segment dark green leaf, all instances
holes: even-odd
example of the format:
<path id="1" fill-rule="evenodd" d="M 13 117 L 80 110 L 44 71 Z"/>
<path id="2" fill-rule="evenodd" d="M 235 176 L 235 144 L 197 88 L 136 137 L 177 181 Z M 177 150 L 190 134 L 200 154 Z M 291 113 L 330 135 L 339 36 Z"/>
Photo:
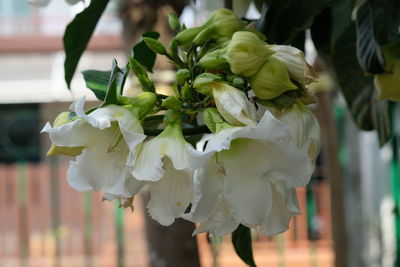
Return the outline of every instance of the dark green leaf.
<path id="1" fill-rule="evenodd" d="M 152 72 L 155 62 L 156 58 L 156 54 L 153 50 L 149 48 L 143 40 L 142 40 L 132 48 L 132 54 L 133 58 L 137 61 L 149 71 Z M 148 32 L 144 34 L 141 36 L 150 38 L 157 39 L 161 36 L 158 32 Z"/>
<path id="2" fill-rule="evenodd" d="M 110 78 L 111 74 L 111 71 L 88 70 L 87 70 L 82 72 L 87 88 L 89 88 L 96 95 L 97 99 L 103 101 L 105 98 Z"/>
<path id="3" fill-rule="evenodd" d="M 286 1 L 269 1 L 269 5 L 264 4 L 262 16 L 257 25 L 258 29 L 267 36 L 267 40 L 269 43 L 290 44 L 300 32 L 309 28 L 312 24 L 315 16 L 319 14 L 323 8 L 329 5 L 333 0 L 288 0 Z"/>
<path id="4" fill-rule="evenodd" d="M 383 67 L 384 63 L 380 49 L 374 38 L 373 29 L 372 13 L 368 1 L 358 9 L 356 23 L 357 47 L 357 58 L 360 65 L 362 69 L 366 72 L 376 74 L 380 74 L 385 72 Z"/>
<path id="5" fill-rule="evenodd" d="M 252 248 L 252 244 L 251 233 L 249 228 L 240 224 L 236 230 L 232 233 L 232 243 L 237 254 L 245 263 L 252 267 L 255 267 L 256 265 L 254 261 Z"/>
<path id="6" fill-rule="evenodd" d="M 117 104 L 118 102 L 118 98 L 121 94 L 121 86 L 119 86 L 123 80 L 124 74 L 124 72 L 119 68 L 116 60 L 114 59 L 112 63 L 112 69 L 110 78 L 106 94 L 103 105 L 113 104 Z"/>
<path id="7" fill-rule="evenodd" d="M 379 45 L 387 45 L 396 41 L 400 40 L 400 0 L 369 0 L 368 2 L 370 6 L 373 18 L 373 25 L 375 38 Z"/>
<path id="8" fill-rule="evenodd" d="M 80 13 L 76 15 L 72 22 L 67 26 L 65 31 L 63 40 L 64 44 L 64 48 L 66 56 L 64 64 L 65 74 L 65 80 L 69 88 L 72 79 L 77 67 L 79 60 L 87 46 L 92 35 L 94 31 L 98 21 L 103 13 L 109 1 L 110 0 L 92 0 L 87 8 Z"/>
<path id="9" fill-rule="evenodd" d="M 337 0 L 333 7 L 332 52 L 332 60 L 338 83 L 346 101 L 353 118 L 359 128 L 365 130 L 377 130 L 379 135 L 381 145 L 390 138 L 391 131 L 389 111 L 388 112 L 387 101 L 378 100 L 375 88 L 373 86 L 373 77 L 365 75 L 364 71 L 359 66 L 356 55 L 356 38 L 354 22 L 351 21 L 351 13 L 353 2 L 352 0 Z"/>

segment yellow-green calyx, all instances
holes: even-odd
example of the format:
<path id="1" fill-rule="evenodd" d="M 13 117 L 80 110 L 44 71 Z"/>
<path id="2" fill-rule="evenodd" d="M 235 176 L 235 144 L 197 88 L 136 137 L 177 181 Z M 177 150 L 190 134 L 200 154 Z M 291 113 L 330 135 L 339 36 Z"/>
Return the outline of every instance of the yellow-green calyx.
<path id="1" fill-rule="evenodd" d="M 208 128 L 209 128 L 212 133 L 216 134 L 222 130 L 230 128 L 234 127 L 233 126 L 224 121 L 224 120 L 216 108 L 208 108 L 203 111 L 203 118 L 204 122 Z"/>
<path id="2" fill-rule="evenodd" d="M 269 57 L 259 71 L 255 75 L 250 78 L 250 84 L 253 90 L 257 97 L 261 99 L 271 99 L 276 97 L 289 90 L 293 90 L 297 89 L 297 86 L 293 84 L 290 80 L 288 72 L 284 64 L 277 59 Z"/>
<path id="3" fill-rule="evenodd" d="M 274 53 L 274 51 L 268 48 L 268 45 L 252 32 L 244 31 L 240 31 L 233 34 L 232 39 L 229 43 L 227 47 L 226 58 L 230 65 L 231 71 L 236 74 L 239 74 L 244 76 L 249 77 L 257 73 L 268 57 Z"/>
<path id="4" fill-rule="evenodd" d="M 390 60 L 385 69 L 389 72 L 383 74 L 375 75 L 374 80 L 374 84 L 378 92 L 380 99 L 386 99 L 394 101 L 400 101 L 400 60 Z"/>

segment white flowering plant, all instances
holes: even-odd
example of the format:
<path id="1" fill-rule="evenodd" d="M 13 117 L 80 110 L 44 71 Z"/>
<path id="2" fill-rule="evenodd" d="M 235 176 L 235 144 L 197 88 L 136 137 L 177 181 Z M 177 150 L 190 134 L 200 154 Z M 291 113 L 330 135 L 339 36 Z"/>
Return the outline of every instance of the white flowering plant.
<path id="1" fill-rule="evenodd" d="M 166 56 L 177 69 L 171 96 L 157 93 L 156 86 L 147 74 L 150 66 L 134 53 L 130 56 L 128 65 L 121 70 L 115 60 L 111 72 L 104 72 L 91 70 L 84 73 L 87 85 L 103 103 L 98 106 L 85 109 L 85 98 L 80 99 L 71 105 L 71 111 L 61 113 L 52 125 L 48 122 L 42 131 L 48 133 L 53 144 L 47 155 L 66 155 L 76 157 L 70 163 L 67 175 L 68 183 L 78 191 L 103 190 L 105 200 L 117 200 L 125 207 L 132 207 L 132 199 L 147 185 L 151 196 L 147 205 L 150 216 L 162 225 L 169 226 L 178 218 L 184 218 L 198 224 L 194 234 L 208 232 L 216 238 L 233 232 L 248 233 L 249 228 L 254 228 L 267 235 L 274 235 L 287 230 L 291 217 L 300 213 L 295 189 L 307 185 L 313 172 L 320 145 L 319 126 L 315 117 L 307 106 L 312 98 L 306 86 L 318 79 L 315 71 L 305 60 L 302 52 L 294 47 L 266 43 L 266 38 L 228 9 L 217 9 L 201 27 L 187 29 L 179 23 L 177 17 L 170 15 L 169 20 L 172 29 L 178 32 L 167 48 L 155 38 L 158 34 L 146 34 L 141 43 L 149 54 Z M 142 92 L 133 97 L 127 97 L 123 93 L 125 82 L 131 70 L 141 85 Z M 205 146 L 196 149 L 196 141 L 206 138 Z M 254 265 L 253 259 L 246 259 L 248 265 Z"/>

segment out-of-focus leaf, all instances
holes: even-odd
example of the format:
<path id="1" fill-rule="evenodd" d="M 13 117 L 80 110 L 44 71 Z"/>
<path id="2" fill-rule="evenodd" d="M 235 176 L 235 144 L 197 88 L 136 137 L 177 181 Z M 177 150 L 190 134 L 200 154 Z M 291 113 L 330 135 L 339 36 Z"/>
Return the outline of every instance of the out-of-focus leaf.
<path id="1" fill-rule="evenodd" d="M 143 40 L 140 41 L 140 42 L 135 45 L 132 49 L 132 54 L 133 58 L 146 68 L 147 71 L 152 72 L 155 62 L 156 58 L 156 54 L 153 50 L 149 48 Z M 157 39 L 161 36 L 158 32 L 147 32 L 142 35 L 142 37 L 146 37 L 150 38 Z"/>
<path id="2" fill-rule="evenodd" d="M 70 87 L 71 81 L 75 72 L 80 59 L 83 53 L 86 48 L 98 22 L 106 7 L 109 1 L 110 0 L 92 0 L 89 6 L 80 13 L 76 15 L 72 22 L 67 26 L 65 31 L 63 40 L 64 44 L 64 48 L 66 56 L 64 64 L 65 76 L 65 80 L 69 88 Z"/>
<path id="3" fill-rule="evenodd" d="M 309 28 L 312 24 L 315 16 L 319 14 L 323 8 L 329 5 L 333 0 L 288 0 L 286 1 L 265 1 L 262 16 L 257 25 L 258 29 L 267 36 L 267 40 L 269 43 L 290 44 L 294 40 L 298 33 Z"/>
<path id="4" fill-rule="evenodd" d="M 359 66 L 356 55 L 356 39 L 355 24 L 351 19 L 351 14 L 352 0 L 337 0 L 332 8 L 333 27 L 332 30 L 332 56 L 331 58 L 336 75 L 338 83 L 343 94 L 356 125 L 361 129 L 366 130 L 377 130 L 379 136 L 380 144 L 382 145 L 391 137 L 391 126 L 388 108 L 387 101 L 378 100 L 375 88 L 373 86 L 373 77 L 365 75 L 364 71 Z"/>
<path id="5" fill-rule="evenodd" d="M 368 2 L 370 5 L 370 9 L 372 13 L 373 21 L 373 27 L 375 38 L 379 45 L 387 45 L 396 41 L 400 40 L 400 1 L 396 0 L 369 0 Z"/>
<path id="6" fill-rule="evenodd" d="M 357 58 L 360 65 L 362 69 L 366 72 L 376 74 L 380 74 L 385 72 L 384 67 L 383 69 L 384 62 L 381 51 L 379 46 L 376 42 L 374 36 L 373 29 L 372 12 L 370 8 L 368 1 L 358 9 L 356 23 L 357 47 Z"/>
<path id="7" fill-rule="evenodd" d="M 87 88 L 88 88 L 96 95 L 97 99 L 103 101 L 105 98 L 111 74 L 111 71 L 88 70 L 87 70 L 82 72 Z"/>
<path id="8" fill-rule="evenodd" d="M 157 91 L 155 89 L 154 83 L 149 79 L 147 74 L 143 67 L 142 66 L 135 58 L 131 57 L 130 57 L 129 61 L 130 65 L 130 67 L 138 79 L 138 80 L 142 87 L 143 91 L 148 92 L 153 92 Z"/>
<path id="9" fill-rule="evenodd" d="M 240 224 L 236 230 L 232 233 L 232 243 L 237 254 L 246 264 L 252 267 L 256 266 L 253 256 L 252 245 L 251 233 L 249 228 Z"/>

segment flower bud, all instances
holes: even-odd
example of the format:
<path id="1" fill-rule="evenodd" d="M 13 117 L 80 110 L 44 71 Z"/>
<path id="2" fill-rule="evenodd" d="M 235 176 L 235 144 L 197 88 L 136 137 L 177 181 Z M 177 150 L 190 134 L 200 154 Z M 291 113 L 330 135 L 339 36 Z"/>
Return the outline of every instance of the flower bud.
<path id="1" fill-rule="evenodd" d="M 261 68 L 255 75 L 250 78 L 250 84 L 256 96 L 262 99 L 271 99 L 276 97 L 280 95 L 286 91 L 291 90 L 297 89 L 297 86 L 293 84 L 290 80 L 288 72 L 284 64 L 277 59 L 269 57 L 265 63 Z"/>
<path id="2" fill-rule="evenodd" d="M 179 69 L 176 73 L 175 78 L 176 82 L 181 85 L 182 84 L 183 84 L 189 79 L 190 75 L 190 73 L 188 69 Z"/>
<path id="3" fill-rule="evenodd" d="M 374 83 L 376 90 L 377 88 L 378 94 L 380 99 L 386 99 L 394 101 L 400 101 L 400 60 L 393 60 L 388 63 L 385 69 L 391 73 L 378 74 L 374 76 Z"/>
<path id="4" fill-rule="evenodd" d="M 275 52 L 268 48 L 262 40 L 257 37 L 254 33 L 245 31 L 240 31 L 233 34 L 232 39 L 229 43 L 227 47 L 226 58 L 230 65 L 231 71 L 236 74 L 238 74 L 249 77 L 255 74 L 261 67 L 269 56 Z"/>
<path id="5" fill-rule="evenodd" d="M 208 26 L 210 27 L 206 27 L 199 32 L 193 40 L 193 44 L 198 45 L 198 46 L 202 45 L 213 37 L 215 32 L 215 27 L 213 26 Z"/>
<path id="6" fill-rule="evenodd" d="M 163 101 L 161 106 L 167 109 L 168 109 L 179 112 L 181 109 L 181 105 L 182 105 L 181 101 L 177 98 L 173 96 L 169 96 Z"/>
<path id="7" fill-rule="evenodd" d="M 181 28 L 178 17 L 174 14 L 173 13 L 169 13 L 168 16 L 168 21 L 170 28 L 176 32 L 178 32 L 182 29 Z"/>
<path id="8" fill-rule="evenodd" d="M 191 45 L 193 40 L 196 36 L 203 28 L 201 27 L 197 27 L 193 28 L 190 28 L 183 31 L 176 35 L 174 39 L 175 39 L 178 46 L 182 47 L 186 47 Z"/>
<path id="9" fill-rule="evenodd" d="M 163 44 L 157 40 L 152 38 L 147 37 L 143 37 L 143 40 L 150 49 L 154 51 L 154 52 L 159 54 L 164 55 L 166 54 L 166 50 Z"/>
<path id="10" fill-rule="evenodd" d="M 237 75 L 229 75 L 228 78 L 229 83 L 234 87 L 239 88 L 243 88 L 246 84 L 246 80 L 241 77 Z"/>
<path id="11" fill-rule="evenodd" d="M 132 103 L 127 107 L 128 109 L 133 108 L 133 109 L 138 107 L 139 109 L 139 117 L 142 118 L 150 112 L 152 111 L 156 104 L 157 100 L 157 98 L 155 94 L 150 92 L 142 92 L 136 96 L 132 99 Z"/>
<path id="12" fill-rule="evenodd" d="M 193 86 L 198 92 L 203 94 L 206 95 L 211 95 L 211 90 L 210 83 L 218 81 L 220 81 L 223 79 L 219 76 L 211 73 L 203 73 L 199 75 L 198 75 L 194 81 Z"/>
<path id="13" fill-rule="evenodd" d="M 254 105 L 250 103 L 245 94 L 241 91 L 225 83 L 218 82 L 214 82 L 210 84 L 214 98 L 216 106 L 219 112 L 226 121 L 231 124 L 235 126 L 247 126 L 245 125 L 256 126 L 256 110 Z"/>
<path id="14" fill-rule="evenodd" d="M 274 45 L 269 48 L 274 51 L 273 57 L 281 61 L 286 67 L 289 73 L 290 77 L 298 82 L 303 85 L 315 82 L 318 76 L 313 67 L 308 64 L 305 60 L 304 53 L 300 50 L 296 48 L 291 46 L 281 45 Z"/>
<path id="15" fill-rule="evenodd" d="M 224 8 L 220 8 L 211 13 L 209 19 L 205 22 L 204 27 L 208 27 L 213 26 L 214 28 L 213 34 L 209 38 L 215 39 L 221 37 L 231 37 L 234 32 L 241 30 L 245 26 L 245 22 L 241 21 L 234 12 L 228 9 Z"/>
<path id="16" fill-rule="evenodd" d="M 222 69 L 226 69 L 229 67 L 229 63 L 227 61 L 225 57 L 225 53 L 226 49 L 217 49 L 215 50 L 210 52 L 206 54 L 199 60 L 198 65 L 202 67 L 202 68 L 214 70 L 216 69 L 220 70 Z"/>
<path id="17" fill-rule="evenodd" d="M 182 97 L 185 101 L 189 101 L 191 100 L 193 95 L 192 90 L 189 84 L 186 82 L 182 87 L 181 91 L 181 95 Z"/>

